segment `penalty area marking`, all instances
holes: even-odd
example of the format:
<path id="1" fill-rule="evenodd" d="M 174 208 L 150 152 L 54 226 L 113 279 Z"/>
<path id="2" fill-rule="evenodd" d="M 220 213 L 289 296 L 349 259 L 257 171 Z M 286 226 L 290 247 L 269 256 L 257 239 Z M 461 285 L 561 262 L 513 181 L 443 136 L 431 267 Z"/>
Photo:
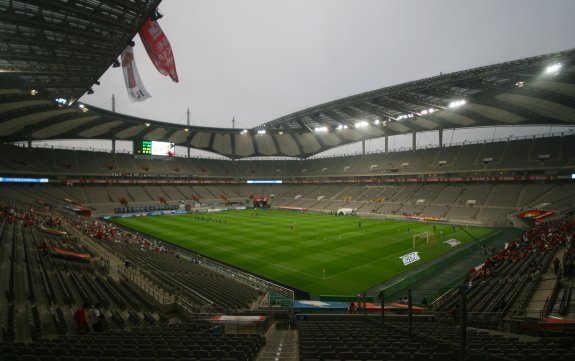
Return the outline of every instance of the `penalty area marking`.
<path id="1" fill-rule="evenodd" d="M 391 254 L 393 255 L 390 255 L 373 260 L 367 263 L 361 264 L 352 268 L 342 271 L 330 276 L 326 277 L 325 276 L 325 280 L 328 280 L 332 278 L 338 277 L 338 276 L 358 269 L 363 268 L 369 268 L 369 265 L 384 260 L 388 258 L 392 258 L 397 257 L 396 254 Z"/>

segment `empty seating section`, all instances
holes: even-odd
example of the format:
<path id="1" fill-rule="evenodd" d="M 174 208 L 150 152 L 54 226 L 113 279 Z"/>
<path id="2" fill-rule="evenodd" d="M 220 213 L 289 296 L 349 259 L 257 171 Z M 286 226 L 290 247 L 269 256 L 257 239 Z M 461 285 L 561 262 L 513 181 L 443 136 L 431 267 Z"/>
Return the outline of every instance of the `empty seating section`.
<path id="1" fill-rule="evenodd" d="M 481 222 L 485 222 L 489 220 L 505 220 L 506 215 L 513 213 L 514 209 L 512 208 L 488 208 L 486 207 L 478 209 L 474 219 Z M 499 225 L 505 225 L 504 221 L 495 223 Z"/>
<path id="2" fill-rule="evenodd" d="M 1 144 L 0 149 L 5 156 L 0 160 L 1 169 L 2 169 L 6 172 L 13 172 L 16 174 L 47 174 L 54 173 L 49 165 L 45 164 L 39 157 L 40 150 L 31 151 L 10 145 L 5 144 Z M 45 152 L 49 150 L 41 150 Z"/>
<path id="3" fill-rule="evenodd" d="M 144 328 L 132 331 L 116 332 L 78 336 L 63 336 L 53 339 L 45 339 L 39 342 L 31 343 L 0 343 L 2 357 L 6 360 L 39 361 L 70 361 L 74 360 L 87 361 L 104 361 L 119 360 L 126 361 L 143 360 L 147 361 L 158 360 L 202 360 L 225 361 L 251 361 L 255 359 L 259 351 L 265 344 L 265 338 L 259 335 L 247 334 L 214 334 L 209 331 L 214 328 L 209 324 L 197 321 L 190 324 L 167 327 Z"/>
<path id="4" fill-rule="evenodd" d="M 413 168 L 419 172 L 423 172 L 432 171 L 436 169 L 437 162 L 436 160 L 441 150 L 440 148 L 432 148 L 428 149 L 420 149 L 415 152 L 420 155 L 413 163 Z"/>
<path id="5" fill-rule="evenodd" d="M 21 211 L 13 204 L 1 203 L 0 214 L 9 209 L 15 209 L 14 217 L 5 218 L 0 224 L 0 262 L 3 270 L 0 274 L 0 293 L 4 296 L 0 306 L 0 336 L 3 341 L 16 342 L 45 339 L 45 335 L 62 335 L 75 333 L 73 312 L 82 305 L 99 303 L 111 329 L 130 329 L 134 331 L 142 327 L 165 325 L 168 321 L 165 307 L 150 293 L 169 295 L 162 290 L 168 289 L 170 293 L 189 303 L 194 302 L 204 311 L 247 310 L 261 296 L 260 292 L 253 287 L 233 279 L 236 275 L 224 266 L 217 272 L 205 265 L 209 263 L 182 257 L 160 243 L 140 242 L 142 238 L 133 237 L 133 242 L 100 241 L 99 247 L 107 247 L 110 253 L 131 260 L 132 268 L 109 274 L 110 266 L 105 259 L 97 257 L 77 237 L 61 236 L 40 232 L 36 226 L 40 224 L 58 230 L 64 222 L 53 215 L 35 212 Z M 128 240 L 123 233 L 107 228 L 109 234 Z M 242 357 L 241 360 L 252 360 L 259 347 Z M 74 255 L 92 254 L 92 263 Z M 95 228 L 83 228 L 88 233 L 95 237 L 99 231 Z M 82 222 L 78 217 L 79 225 L 95 225 L 93 221 Z M 61 255 L 58 250 L 66 250 L 68 255 Z M 144 290 L 142 284 L 151 285 Z M 108 234 L 104 233 L 101 238 L 106 239 Z M 173 316 L 174 320 L 179 321 L 179 316 Z M 198 300 L 208 301 L 201 305 Z M 0 351 L 0 358 L 6 355 Z"/>
<path id="6" fill-rule="evenodd" d="M 550 203 L 555 209 L 559 210 L 564 208 L 568 209 L 572 208 L 575 203 L 575 195 L 571 192 L 572 184 L 567 183 L 565 184 L 560 184 L 553 188 L 544 195 L 546 196 L 540 200 L 545 203 Z"/>
<path id="7" fill-rule="evenodd" d="M 483 147 L 483 144 L 474 144 L 467 146 L 458 146 L 459 150 L 455 158 L 450 170 L 462 171 L 463 170 L 471 170 L 476 168 L 476 161 L 478 153 Z"/>
<path id="8" fill-rule="evenodd" d="M 187 197 L 183 193 L 179 191 L 178 187 L 172 186 L 160 186 L 161 189 L 167 197 L 165 198 L 168 200 L 172 200 L 174 201 L 187 199 Z"/>
<path id="9" fill-rule="evenodd" d="M 107 186 L 106 189 L 112 201 L 115 205 L 119 205 L 120 201 L 120 199 L 124 198 L 128 201 L 132 201 L 134 200 L 129 198 L 129 194 L 125 187 L 123 186 Z"/>
<path id="10" fill-rule="evenodd" d="M 493 190 L 489 196 L 484 203 L 484 205 L 489 206 L 496 206 L 509 207 L 510 205 L 514 206 L 521 190 L 521 186 L 514 184 L 502 184 L 493 188 Z"/>
<path id="11" fill-rule="evenodd" d="M 502 158 L 500 167 L 497 169 L 522 168 L 526 168 L 530 166 L 529 157 L 531 147 L 532 143 L 532 140 L 518 140 L 520 141 L 506 142 L 507 146 L 504 154 L 506 156 Z"/>
<path id="12" fill-rule="evenodd" d="M 177 208 L 181 201 L 194 205 L 196 199 L 203 204 L 224 204 L 228 202 L 248 202 L 255 197 L 268 197 L 272 207 L 287 206 L 306 208 L 317 211 L 333 211 L 343 207 L 355 208 L 359 213 L 400 215 L 404 213 L 419 213 L 423 216 L 440 216 L 459 221 L 491 224 L 491 220 L 538 206 L 544 209 L 569 210 L 575 206 L 575 191 L 573 184 L 560 182 L 532 183 L 476 183 L 416 183 L 392 185 L 336 185 L 332 184 L 286 185 L 231 185 L 227 186 L 213 185 L 125 185 L 95 186 L 91 185 L 77 186 L 40 185 L 32 187 L 2 186 L 2 192 L 11 198 L 24 200 L 30 203 L 44 202 L 55 207 L 65 205 L 70 199 L 90 207 L 96 215 L 113 213 L 116 208 L 125 208 L 121 201 L 127 202 L 129 207 L 143 211 L 145 207 L 157 207 Z"/>
<path id="13" fill-rule="evenodd" d="M 87 195 L 83 187 L 69 187 L 65 189 L 65 192 L 69 194 L 70 197 L 72 201 L 78 202 L 82 204 L 88 204 L 89 200 Z"/>
<path id="14" fill-rule="evenodd" d="M 95 235 L 100 233 L 102 240 L 99 244 L 113 253 L 130 260 L 131 266 L 127 272 L 138 272 L 138 276 L 144 278 L 158 289 L 162 289 L 169 294 L 175 294 L 198 310 L 206 311 L 215 311 L 245 309 L 249 309 L 261 294 L 253 287 L 235 280 L 235 273 L 222 266 L 218 272 L 206 266 L 207 260 L 190 252 L 177 248 L 173 248 L 168 244 L 161 241 L 145 239 L 116 229 L 112 226 L 106 225 L 96 225 L 90 222 L 85 221 L 76 223 L 76 227 L 87 234 Z"/>
<path id="15" fill-rule="evenodd" d="M 162 186 L 144 186 L 144 192 L 154 201 L 159 203 L 160 199 L 164 199 L 165 200 L 169 198 L 169 196 L 165 193 L 161 187 Z"/>
<path id="16" fill-rule="evenodd" d="M 575 135 L 567 136 L 514 140 L 438 148 L 420 149 L 416 151 L 393 152 L 339 157 L 318 158 L 306 160 L 245 160 L 233 161 L 220 159 L 182 158 L 142 159 L 129 154 L 114 154 L 74 150 L 45 149 L 35 148 L 31 150 L 9 145 L 2 145 L 2 150 L 11 155 L 2 160 L 2 169 L 23 173 L 47 174 L 58 173 L 72 175 L 149 174 L 174 174 L 200 176 L 255 178 L 271 178 L 328 176 L 389 174 L 391 170 L 398 174 L 439 173 L 445 171 L 466 172 L 480 170 L 505 170 L 556 167 L 565 167 L 575 162 Z"/>
<path id="17" fill-rule="evenodd" d="M 378 360 L 460 360 L 458 344 L 461 332 L 456 326 L 442 322 L 414 322 L 411 337 L 407 331 L 407 323 L 403 320 L 387 320 L 382 329 L 376 319 L 341 319 L 309 315 L 309 319 L 298 321 L 299 337 L 299 357 L 300 361 L 331 360 L 359 360 L 363 361 Z M 566 360 L 573 356 L 573 350 L 556 342 L 551 343 L 540 340 L 522 341 L 515 337 L 492 334 L 484 330 L 468 329 L 466 335 L 468 345 L 465 360 L 541 360 L 550 355 L 556 360 Z"/>
<path id="18" fill-rule="evenodd" d="M 452 170 L 455 159 L 458 154 L 459 147 L 445 147 L 440 149 L 439 153 L 436 159 L 436 163 L 430 165 L 439 171 L 446 170 Z"/>
<path id="19" fill-rule="evenodd" d="M 477 212 L 478 212 L 479 208 L 473 207 L 454 206 L 450 208 L 448 212 L 446 212 L 446 218 L 451 221 L 456 222 L 475 221 Z"/>
<path id="20" fill-rule="evenodd" d="M 564 166 L 571 166 L 575 165 L 575 147 L 567 140 L 569 139 L 562 139 L 561 142 L 562 147 L 561 148 L 561 165 Z"/>
<path id="21" fill-rule="evenodd" d="M 126 187 L 126 190 L 130 199 L 138 203 L 150 203 L 154 202 L 154 200 L 144 187 Z"/>
<path id="22" fill-rule="evenodd" d="M 86 194 L 88 201 L 89 205 L 90 204 L 111 203 L 114 202 L 114 199 L 110 197 L 110 196 L 105 187 L 95 186 L 91 187 L 90 187 Z"/>
<path id="23" fill-rule="evenodd" d="M 502 161 L 505 155 L 506 143 L 504 142 L 500 142 L 494 143 L 488 145 L 484 145 L 478 155 L 476 162 L 476 168 L 479 169 L 483 168 L 484 165 L 486 169 L 487 168 L 498 168 L 502 163 Z"/>
<path id="24" fill-rule="evenodd" d="M 540 162 L 544 161 L 548 165 L 561 165 L 560 160 L 563 153 L 562 146 L 563 148 L 563 138 L 560 142 L 555 139 L 546 137 L 544 138 L 540 138 L 534 139 L 530 155 L 530 160 L 536 162 Z"/>
<path id="25" fill-rule="evenodd" d="M 460 185 L 446 185 L 437 195 L 433 203 L 439 205 L 450 205 L 454 204 L 464 190 L 464 187 Z"/>

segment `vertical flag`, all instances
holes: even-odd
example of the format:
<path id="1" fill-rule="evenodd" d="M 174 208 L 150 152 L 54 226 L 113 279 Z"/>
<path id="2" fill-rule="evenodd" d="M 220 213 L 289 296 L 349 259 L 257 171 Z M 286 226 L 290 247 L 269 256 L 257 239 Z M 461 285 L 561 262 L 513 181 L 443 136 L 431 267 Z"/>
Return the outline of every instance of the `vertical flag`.
<path id="1" fill-rule="evenodd" d="M 171 46 L 165 34 L 164 34 L 157 21 L 153 20 L 149 17 L 148 17 L 139 32 L 140 37 L 145 48 L 150 58 L 159 72 L 163 75 L 169 75 L 174 82 L 178 82 L 178 76 L 176 70 L 175 62 Z"/>
<path id="2" fill-rule="evenodd" d="M 128 46 L 124 49 L 121 55 L 121 62 L 124 78 L 130 99 L 133 102 L 140 102 L 145 100 L 151 96 L 145 88 L 139 75 L 136 65 L 133 51 L 132 47 Z"/>

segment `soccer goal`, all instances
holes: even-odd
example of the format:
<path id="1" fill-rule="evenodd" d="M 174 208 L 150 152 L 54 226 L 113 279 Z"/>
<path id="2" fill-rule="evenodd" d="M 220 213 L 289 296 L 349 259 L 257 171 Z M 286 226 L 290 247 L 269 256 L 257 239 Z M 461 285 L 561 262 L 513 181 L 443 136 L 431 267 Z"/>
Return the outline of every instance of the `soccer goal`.
<path id="1" fill-rule="evenodd" d="M 423 247 L 427 248 L 432 246 L 436 244 L 436 238 L 434 233 L 430 232 L 424 232 L 417 234 L 413 235 L 413 248 L 419 247 Z"/>

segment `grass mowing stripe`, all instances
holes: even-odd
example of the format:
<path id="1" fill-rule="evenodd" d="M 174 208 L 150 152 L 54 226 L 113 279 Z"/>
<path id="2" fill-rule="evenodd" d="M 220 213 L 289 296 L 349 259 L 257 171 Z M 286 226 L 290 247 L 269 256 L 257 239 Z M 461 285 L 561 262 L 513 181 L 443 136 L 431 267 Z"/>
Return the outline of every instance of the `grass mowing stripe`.
<path id="1" fill-rule="evenodd" d="M 113 220 L 119 224 L 207 255 L 256 273 L 308 291 L 314 294 L 354 294 L 384 281 L 418 264 L 426 262 L 452 249 L 439 241 L 434 247 L 416 249 L 422 259 L 415 264 L 404 267 L 399 256 L 412 252 L 412 235 L 427 231 L 436 233 L 443 232 L 445 239 L 455 238 L 463 243 L 471 241 L 471 237 L 463 232 L 448 225 L 436 225 L 419 222 L 361 219 L 362 218 L 267 210 L 263 211 L 245 210 L 175 216 L 137 217 Z M 493 231 L 483 228 L 467 228 L 476 238 Z M 324 280 L 323 269 L 327 273 Z"/>

